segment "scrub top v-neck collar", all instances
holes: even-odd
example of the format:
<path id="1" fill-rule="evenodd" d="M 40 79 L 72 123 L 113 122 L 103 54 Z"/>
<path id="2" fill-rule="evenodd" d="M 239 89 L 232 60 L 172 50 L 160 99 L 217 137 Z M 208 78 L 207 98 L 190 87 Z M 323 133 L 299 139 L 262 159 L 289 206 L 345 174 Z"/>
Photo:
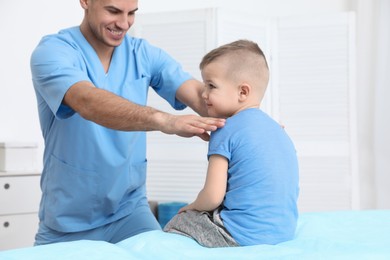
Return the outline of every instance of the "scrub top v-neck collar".
<path id="1" fill-rule="evenodd" d="M 110 62 L 107 72 L 106 72 L 102 63 L 96 51 L 95 50 L 82 33 L 79 26 L 78 28 L 77 26 L 77 32 L 80 36 L 76 38 L 81 40 L 83 43 L 78 46 L 83 46 L 84 52 L 89 57 L 85 60 L 93 64 L 94 69 L 95 68 L 94 72 L 98 75 L 96 75 L 99 82 L 103 82 L 110 76 L 110 72 L 115 71 L 116 67 L 115 64 L 118 64 L 115 61 L 117 57 L 117 52 L 119 52 L 120 45 L 114 48 Z"/>

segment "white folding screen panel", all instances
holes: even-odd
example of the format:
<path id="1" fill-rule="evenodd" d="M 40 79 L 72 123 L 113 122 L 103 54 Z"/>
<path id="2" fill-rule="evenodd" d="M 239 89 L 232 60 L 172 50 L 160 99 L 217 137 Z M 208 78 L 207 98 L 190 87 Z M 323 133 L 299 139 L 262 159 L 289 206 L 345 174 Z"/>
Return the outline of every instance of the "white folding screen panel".
<path id="1" fill-rule="evenodd" d="M 277 61 L 278 95 L 273 105 L 278 114 L 274 115 L 285 125 L 297 148 L 300 166 L 300 180 L 301 190 L 299 206 L 301 211 L 335 210 L 350 209 L 357 205 L 357 172 L 355 167 L 356 161 L 355 141 L 356 125 L 355 121 L 354 47 L 355 43 L 354 32 L 353 13 L 340 13 L 313 17 L 289 18 L 279 19 L 277 34 Z"/>
<path id="2" fill-rule="evenodd" d="M 165 201 L 181 201 L 188 202 L 193 200 L 198 192 L 203 187 L 207 166 L 207 143 L 198 138 L 183 138 L 167 135 L 157 132 L 149 132 L 147 136 L 148 145 L 147 150 L 148 165 L 147 186 L 147 195 L 150 200 Z M 205 9 L 194 11 L 161 13 L 137 15 L 137 20 L 132 33 L 136 36 L 147 39 L 150 43 L 163 49 L 180 62 L 184 69 L 200 80 L 198 65 L 202 57 L 209 47 L 207 43 L 207 35 L 211 35 L 210 20 L 211 10 Z M 172 108 L 154 92 L 150 90 L 148 105 L 175 114 L 194 113 L 190 108 L 180 111 L 176 111 Z"/>
<path id="3" fill-rule="evenodd" d="M 300 211 L 335 210 L 357 208 L 358 202 L 358 182 L 356 164 L 355 138 L 354 67 L 354 14 L 344 13 L 312 17 L 303 17 L 266 19 L 220 8 L 175 12 L 169 12 L 138 15 L 132 34 L 143 38 L 167 51 L 182 64 L 184 68 L 197 78 L 201 80 L 198 66 L 201 59 L 206 52 L 222 44 L 239 39 L 248 39 L 257 42 L 265 53 L 270 67 L 271 79 L 262 108 L 276 120 L 283 124 L 296 145 L 300 163 L 301 191 L 299 205 Z M 148 134 L 148 166 L 147 189 L 149 199 L 161 201 L 192 201 L 203 186 L 207 165 L 207 144 L 197 138 L 186 139 L 154 132 Z M 175 111 L 151 90 L 148 104 L 171 113 L 194 113 L 189 109 L 179 112 Z"/>
<path id="4" fill-rule="evenodd" d="M 184 69 L 193 75 L 196 79 L 201 79 L 198 66 L 201 59 L 207 50 L 211 48 L 211 45 L 214 45 L 213 40 L 206 36 L 214 35 L 214 28 L 212 24 L 214 13 L 213 9 L 199 9 L 200 10 L 166 12 L 158 13 L 137 14 L 135 23 L 131 30 L 131 34 L 146 39 L 151 43 L 165 50 L 176 59 L 179 60 Z"/>

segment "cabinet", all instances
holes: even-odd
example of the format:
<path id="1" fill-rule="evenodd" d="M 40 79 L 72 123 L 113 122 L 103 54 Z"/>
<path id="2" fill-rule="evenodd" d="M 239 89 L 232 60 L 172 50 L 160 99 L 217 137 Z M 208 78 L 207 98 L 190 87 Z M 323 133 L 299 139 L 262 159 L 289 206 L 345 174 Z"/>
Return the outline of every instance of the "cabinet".
<path id="1" fill-rule="evenodd" d="M 219 8 L 184 11 L 137 14 L 137 20 L 131 32 L 134 36 L 144 38 L 153 44 L 164 49 L 182 64 L 183 68 L 191 73 L 195 78 L 201 79 L 198 66 L 201 59 L 208 51 L 222 44 L 243 38 L 255 41 L 261 46 L 267 58 L 271 73 L 270 82 L 261 108 L 277 121 L 283 124 L 296 146 L 300 168 L 300 190 L 299 207 L 300 211 L 344 210 L 359 208 L 359 179 L 357 165 L 355 79 L 355 13 L 345 12 L 306 16 L 265 18 L 254 14 L 241 13 L 237 10 L 232 11 Z M 153 132 L 148 134 L 148 169 L 147 188 L 149 199 L 161 201 L 192 201 L 203 186 L 207 164 L 207 144 L 195 138 L 185 139 Z M 188 109 L 178 112 L 169 107 L 164 101 L 151 91 L 149 95 L 149 105 L 171 113 L 193 113 Z"/>
<path id="2" fill-rule="evenodd" d="M 19 173 L 15 172 L 9 173 L 0 171 L 0 250 L 6 250 L 16 248 L 32 246 L 34 242 L 34 238 L 38 227 L 38 211 L 41 193 L 40 188 L 40 174 L 36 173 Z"/>

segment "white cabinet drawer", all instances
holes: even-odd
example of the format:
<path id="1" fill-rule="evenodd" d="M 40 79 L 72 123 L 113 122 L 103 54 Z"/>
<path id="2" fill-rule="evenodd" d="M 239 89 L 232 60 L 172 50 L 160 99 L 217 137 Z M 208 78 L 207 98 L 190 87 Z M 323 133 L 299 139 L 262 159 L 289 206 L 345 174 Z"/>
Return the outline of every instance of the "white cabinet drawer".
<path id="1" fill-rule="evenodd" d="M 0 177 L 0 215 L 7 215 L 23 213 L 32 213 L 38 211 L 41 193 L 40 188 L 40 175 L 30 176 Z"/>
<path id="2" fill-rule="evenodd" d="M 5 250 L 24 247 L 29 247 L 33 246 L 35 239 L 35 235 L 38 229 L 38 222 L 39 222 L 37 213 L 33 214 L 12 215 L 4 216 L 0 216 L 0 250 Z"/>

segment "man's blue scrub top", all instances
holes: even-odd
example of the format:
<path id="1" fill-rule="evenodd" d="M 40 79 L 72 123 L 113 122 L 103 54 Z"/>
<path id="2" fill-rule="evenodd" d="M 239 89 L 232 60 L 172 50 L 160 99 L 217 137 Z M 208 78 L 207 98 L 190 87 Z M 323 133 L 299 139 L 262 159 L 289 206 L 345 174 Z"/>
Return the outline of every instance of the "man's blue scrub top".
<path id="1" fill-rule="evenodd" d="M 82 35 L 78 26 L 61 31 L 57 34 L 44 37 L 34 51 L 31 58 L 31 66 L 33 82 L 36 93 L 41 127 L 45 142 L 44 161 L 41 184 L 43 194 L 40 207 L 39 218 L 49 227 L 60 232 L 72 232 L 86 230 L 104 225 L 130 214 L 140 199 L 146 196 L 145 186 L 146 174 L 146 132 L 128 132 L 112 130 L 84 119 L 70 108 L 61 104 L 65 93 L 75 83 L 81 81 L 89 81 L 99 88 L 108 90 L 133 102 L 142 105 L 146 104 L 148 90 L 150 86 L 176 109 L 182 109 L 186 107 L 175 98 L 176 91 L 183 82 L 190 79 L 190 75 L 182 71 L 181 66 L 162 50 L 150 45 L 144 40 L 133 38 L 127 35 L 121 45 L 115 48 L 108 73 L 106 73 L 95 51 Z"/>

